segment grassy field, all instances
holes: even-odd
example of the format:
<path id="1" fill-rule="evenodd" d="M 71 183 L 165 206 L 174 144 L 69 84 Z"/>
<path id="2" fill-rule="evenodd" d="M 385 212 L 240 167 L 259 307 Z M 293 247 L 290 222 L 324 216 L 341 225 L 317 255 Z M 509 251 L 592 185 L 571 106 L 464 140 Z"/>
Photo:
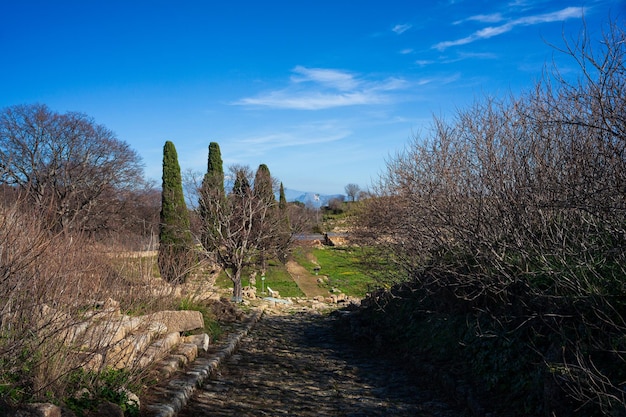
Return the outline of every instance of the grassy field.
<path id="1" fill-rule="evenodd" d="M 257 295 L 260 296 L 263 288 L 267 294 L 268 285 L 273 291 L 278 291 L 281 297 L 303 297 L 304 295 L 288 273 L 284 265 L 276 261 L 269 261 L 266 273 L 266 278 L 263 284 L 260 276 L 257 274 L 256 279 Z M 216 279 L 216 285 L 222 288 L 232 288 L 232 281 L 227 277 L 226 273 L 222 271 Z M 249 280 L 250 270 L 245 270 L 242 276 L 242 284 L 244 287 L 249 285 Z"/>
<path id="2" fill-rule="evenodd" d="M 360 254 L 359 250 L 348 247 L 325 247 L 312 249 L 312 255 L 317 261 L 320 267 L 320 274 L 328 277 L 328 284 L 331 288 L 335 288 L 348 295 L 356 297 L 363 297 L 367 293 L 369 288 L 375 283 L 372 277 L 364 273 L 360 267 Z"/>
<path id="3" fill-rule="evenodd" d="M 370 286 L 376 283 L 372 277 L 364 273 L 359 266 L 360 251 L 345 247 L 334 247 L 314 248 L 299 246 L 294 249 L 292 255 L 294 260 L 309 271 L 313 271 L 315 267 L 320 266 L 319 275 L 329 277 L 325 287 L 337 289 L 349 296 L 362 297 L 366 294 Z M 300 297 L 305 296 L 292 279 L 284 265 L 276 261 L 269 261 L 264 288 L 269 287 L 279 292 L 282 297 Z M 223 271 L 217 279 L 216 284 L 223 288 L 232 288 L 232 283 Z M 245 271 L 242 275 L 242 284 L 245 288 L 249 284 L 249 271 Z M 257 295 L 261 295 L 262 283 L 258 274 L 256 278 Z"/>

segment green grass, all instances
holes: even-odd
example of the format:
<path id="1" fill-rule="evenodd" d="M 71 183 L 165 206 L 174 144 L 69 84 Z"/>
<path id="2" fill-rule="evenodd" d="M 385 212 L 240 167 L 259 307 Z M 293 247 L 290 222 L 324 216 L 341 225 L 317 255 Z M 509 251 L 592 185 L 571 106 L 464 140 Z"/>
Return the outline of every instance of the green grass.
<path id="1" fill-rule="evenodd" d="M 269 287 L 273 290 L 278 291 L 281 297 L 303 297 L 304 294 L 293 280 L 283 264 L 277 261 L 270 261 L 268 264 L 265 283 L 265 288 Z M 260 291 L 260 277 L 257 277 L 257 287 Z"/>
<path id="2" fill-rule="evenodd" d="M 345 247 L 311 248 L 300 246 L 294 248 L 292 255 L 295 261 L 311 272 L 318 264 L 321 268 L 320 275 L 326 275 L 329 279 L 328 286 L 339 290 L 347 295 L 355 297 L 363 297 L 377 282 L 373 274 L 368 274 L 363 271 L 361 260 L 363 253 L 361 249 Z M 277 261 L 269 261 L 264 288 L 269 287 L 280 293 L 281 297 L 300 297 L 304 296 L 287 271 L 284 265 Z M 232 288 L 232 283 L 225 273 L 221 271 L 215 283 L 222 288 Z M 244 287 L 248 285 L 250 270 L 245 270 L 242 274 L 242 283 Z M 262 284 L 260 276 L 256 276 L 257 295 L 261 295 Z M 317 263 L 310 259 L 315 258 Z"/>
<path id="3" fill-rule="evenodd" d="M 304 295 L 300 289 L 290 276 L 283 264 L 277 261 L 269 261 L 266 273 L 266 278 L 263 285 L 260 275 L 257 274 L 256 278 L 257 296 L 264 296 L 261 293 L 263 286 L 267 294 L 268 285 L 273 291 L 278 291 L 281 297 L 303 297 Z M 222 288 L 232 288 L 233 284 L 224 271 L 221 271 L 216 280 L 216 285 Z M 242 274 L 242 286 L 249 286 L 249 281 L 250 269 L 245 269 Z"/>
<path id="4" fill-rule="evenodd" d="M 181 299 L 177 307 L 180 310 L 184 310 L 199 311 L 202 315 L 205 326 L 202 330 L 214 339 L 218 339 L 223 332 L 223 330 L 208 306 L 205 303 L 185 297 Z"/>
<path id="5" fill-rule="evenodd" d="M 296 246 L 293 250 L 291 255 L 296 262 L 305 268 L 309 271 L 312 271 L 314 267 L 319 266 L 313 262 L 307 257 L 312 251 L 312 249 L 300 246 Z"/>
<path id="6" fill-rule="evenodd" d="M 330 279 L 328 285 L 333 288 L 337 288 L 347 295 L 357 297 L 363 297 L 375 282 L 371 275 L 364 274 L 360 267 L 360 259 L 361 253 L 359 249 L 344 247 L 313 248 L 312 252 L 320 267 L 320 274 L 327 276 Z"/>

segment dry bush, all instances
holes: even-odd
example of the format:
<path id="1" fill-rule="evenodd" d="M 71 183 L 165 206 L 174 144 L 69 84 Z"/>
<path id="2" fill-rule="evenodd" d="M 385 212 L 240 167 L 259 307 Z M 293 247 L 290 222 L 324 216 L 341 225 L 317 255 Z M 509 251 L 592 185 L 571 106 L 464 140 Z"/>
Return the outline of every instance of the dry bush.
<path id="1" fill-rule="evenodd" d="M 94 375 L 77 372 L 91 357 L 82 354 L 68 343 L 77 325 L 88 320 L 85 312 L 100 308 L 110 298 L 119 301 L 123 311 L 149 312 L 164 306 L 171 308 L 171 290 L 156 292 L 147 278 L 154 266 L 143 260 L 138 272 L 136 266 L 132 266 L 138 275 L 131 279 L 121 272 L 128 271 L 131 267 L 107 253 L 80 236 L 52 233 L 35 213 L 28 213 L 28 206 L 17 203 L 0 206 L 0 401 L 10 402 L 62 399 L 75 394 L 72 390 L 81 385 L 76 379 L 78 374 L 88 378 L 92 386 Z"/>
<path id="2" fill-rule="evenodd" d="M 537 337 L 527 342 L 540 353 L 560 384 L 581 404 L 593 404 L 604 412 L 626 405 L 623 383 L 626 372 L 624 279 L 626 275 L 626 39 L 623 27 L 613 22 L 597 45 L 583 36 L 561 49 L 580 66 L 580 77 L 572 82 L 553 70 L 536 89 L 517 98 L 485 99 L 458 113 L 452 121 L 436 119 L 429 136 L 416 138 L 405 151 L 388 162 L 388 170 L 374 189 L 377 198 L 368 199 L 356 225 L 355 238 L 387 248 L 398 265 L 429 296 L 429 307 L 447 311 L 473 311 L 489 315 L 495 325 L 513 332 L 531 329 Z"/>

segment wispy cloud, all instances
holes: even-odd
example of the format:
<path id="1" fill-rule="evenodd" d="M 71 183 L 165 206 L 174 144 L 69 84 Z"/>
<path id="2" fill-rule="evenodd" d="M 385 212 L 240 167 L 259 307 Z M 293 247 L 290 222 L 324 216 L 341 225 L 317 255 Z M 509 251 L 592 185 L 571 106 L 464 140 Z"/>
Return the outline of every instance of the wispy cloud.
<path id="1" fill-rule="evenodd" d="M 498 55 L 493 53 L 485 52 L 462 52 L 452 56 L 447 56 L 441 57 L 436 60 L 429 59 L 431 60 L 424 59 L 416 60 L 415 64 L 421 67 L 423 67 L 435 64 L 450 64 L 470 59 L 478 59 L 482 60 L 491 59 L 497 59 Z"/>
<path id="2" fill-rule="evenodd" d="M 342 91 L 347 91 L 352 90 L 358 86 L 358 82 L 353 75 L 347 72 L 332 69 L 312 68 L 308 68 L 301 66 L 297 66 L 292 70 L 295 74 L 291 76 L 291 81 L 296 83 L 313 82 L 318 83 L 324 86 L 335 88 Z"/>
<path id="3" fill-rule="evenodd" d="M 244 138 L 237 142 L 245 148 L 256 147 L 262 145 L 265 151 L 270 149 L 328 143 L 341 140 L 352 134 L 352 131 L 333 122 L 322 122 L 318 123 L 311 123 L 298 126 L 294 126 L 282 132 Z"/>
<path id="4" fill-rule="evenodd" d="M 583 15 L 584 9 L 577 7 L 568 7 L 561 10 L 549 13 L 522 17 L 511 21 L 499 26 L 491 26 L 479 30 L 466 37 L 455 40 L 438 43 L 432 47 L 439 50 L 444 50 L 450 47 L 468 44 L 480 40 L 486 39 L 503 34 L 512 30 L 518 26 L 527 26 L 558 21 L 563 21 L 572 18 L 577 18 Z"/>
<path id="5" fill-rule="evenodd" d="M 461 73 L 456 73 L 447 76 L 443 76 L 427 78 L 423 78 L 417 81 L 417 85 L 422 86 L 432 84 L 444 85 L 452 83 L 459 80 L 461 77 Z"/>
<path id="6" fill-rule="evenodd" d="M 495 23 L 500 22 L 504 20 L 504 18 L 501 13 L 496 13 L 492 14 L 486 14 L 488 15 L 483 14 L 471 16 L 465 19 L 459 20 L 452 23 L 456 25 L 469 21 L 473 21 L 485 23 Z"/>
<path id="7" fill-rule="evenodd" d="M 293 74 L 287 87 L 263 93 L 256 96 L 243 98 L 232 104 L 238 105 L 257 106 L 284 109 L 315 110 L 358 105 L 370 105 L 387 103 L 392 100 L 391 92 L 407 87 L 408 83 L 401 78 L 390 78 L 374 81 L 361 78 L 350 72 L 333 69 L 315 68 L 309 68 L 298 66 L 292 70 Z"/>
<path id="8" fill-rule="evenodd" d="M 330 119 L 314 122 L 283 126 L 278 129 L 274 128 L 270 130 L 262 129 L 254 134 L 237 137 L 230 137 L 228 141 L 231 155 L 234 155 L 226 162 L 230 164 L 243 162 L 251 157 L 258 158 L 271 154 L 276 155 L 280 152 L 298 152 L 298 148 L 302 148 L 339 142 L 353 135 L 353 130 L 345 120 L 334 120 Z"/>
<path id="9" fill-rule="evenodd" d="M 268 94 L 256 97 L 245 98 L 234 104 L 258 106 L 287 109 L 310 110 L 317 110 L 338 107 L 371 104 L 379 104 L 383 102 L 382 98 L 375 95 L 368 95 L 360 92 L 341 94 L 330 94 L 318 92 L 309 92 L 301 94 L 295 94 L 290 91 L 283 90 L 268 93 Z"/>
<path id="10" fill-rule="evenodd" d="M 413 26 L 409 24 L 396 24 L 391 30 L 397 34 L 401 34 L 405 32 L 411 28 Z"/>

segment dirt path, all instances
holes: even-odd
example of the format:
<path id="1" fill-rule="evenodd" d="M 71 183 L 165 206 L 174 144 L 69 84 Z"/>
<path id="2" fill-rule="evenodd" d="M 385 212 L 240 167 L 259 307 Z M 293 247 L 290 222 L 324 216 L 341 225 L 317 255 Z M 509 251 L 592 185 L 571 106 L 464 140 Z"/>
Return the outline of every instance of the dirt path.
<path id="1" fill-rule="evenodd" d="M 307 298 L 312 298 L 316 296 L 328 296 L 329 294 L 328 290 L 320 287 L 317 282 L 318 277 L 296 262 L 292 260 L 289 260 L 286 265 L 288 272 Z"/>

